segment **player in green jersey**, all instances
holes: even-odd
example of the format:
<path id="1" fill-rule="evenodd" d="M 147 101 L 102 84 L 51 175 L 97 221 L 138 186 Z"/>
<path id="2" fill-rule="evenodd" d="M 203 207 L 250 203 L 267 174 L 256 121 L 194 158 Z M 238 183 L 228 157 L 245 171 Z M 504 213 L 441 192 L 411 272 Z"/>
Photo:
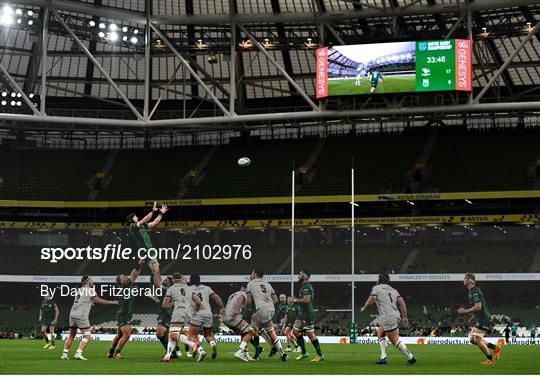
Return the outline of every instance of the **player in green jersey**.
<path id="1" fill-rule="evenodd" d="M 127 275 L 121 274 L 116 277 L 116 282 L 117 286 L 123 289 L 122 293 L 118 296 L 118 309 L 116 317 L 117 319 L 117 333 L 112 342 L 111 347 L 107 355 L 108 358 L 122 359 L 121 351 L 129 339 L 132 331 L 131 324 L 135 306 L 135 295 L 137 294 L 128 293 L 129 290 L 133 291 L 133 285 L 140 274 L 140 272 L 145 262 L 141 258 L 128 277 Z"/>
<path id="2" fill-rule="evenodd" d="M 39 314 L 39 319 L 38 319 L 41 323 L 41 331 L 45 344 L 42 349 L 55 349 L 55 326 L 58 320 L 59 312 L 58 306 L 56 304 L 51 298 L 48 293 L 44 298 L 41 304 Z"/>
<path id="3" fill-rule="evenodd" d="M 293 303 L 294 297 L 290 296 L 287 299 L 287 304 L 285 310 L 285 314 L 284 318 L 285 324 L 284 335 L 286 336 L 288 343 L 288 347 L 284 350 L 287 352 L 292 352 L 291 345 L 295 346 L 294 347 L 294 352 L 300 352 L 301 350 L 297 343 L 296 338 L 293 332 L 294 323 L 299 313 L 299 308 L 297 303 Z"/>
<path id="4" fill-rule="evenodd" d="M 279 302 L 276 307 L 275 318 L 274 316 L 273 320 L 276 325 L 282 332 L 284 331 L 285 323 L 284 316 L 285 318 L 287 303 L 287 298 L 285 294 L 280 294 L 279 297 Z"/>
<path id="5" fill-rule="evenodd" d="M 299 314 L 294 323 L 294 329 L 293 331 L 298 343 L 302 350 L 302 354 L 297 357 L 296 360 L 301 360 L 309 357 L 305 347 L 305 342 L 303 336 L 303 332 L 305 332 L 315 349 L 317 354 L 311 361 L 318 362 L 324 360 L 324 355 L 321 350 L 318 338 L 315 334 L 314 327 L 315 312 L 314 305 L 315 292 L 313 286 L 309 281 L 310 277 L 310 271 L 304 270 L 300 272 L 298 281 L 301 285 L 298 298 L 294 299 L 292 303 L 297 303 L 299 307 Z"/>
<path id="6" fill-rule="evenodd" d="M 462 307 L 458 309 L 458 313 L 464 315 L 475 315 L 475 322 L 469 334 L 470 342 L 479 347 L 482 352 L 486 357 L 487 361 L 480 363 L 484 365 L 493 365 L 495 360 L 499 359 L 501 347 L 488 342 L 483 338 L 488 330 L 493 326 L 493 322 L 491 318 L 491 314 L 481 291 L 476 285 L 475 276 L 473 273 L 467 273 L 464 278 L 463 284 L 468 290 L 468 297 L 469 303 L 474 305 L 472 307 L 467 309 Z M 490 352 L 491 348 L 494 352 L 495 357 L 494 359 Z"/>
<path id="7" fill-rule="evenodd" d="M 371 84 L 370 94 L 374 94 L 376 92 L 377 86 L 379 82 L 380 81 L 384 80 L 383 74 L 376 69 L 370 72 L 369 71 L 370 86 Z"/>

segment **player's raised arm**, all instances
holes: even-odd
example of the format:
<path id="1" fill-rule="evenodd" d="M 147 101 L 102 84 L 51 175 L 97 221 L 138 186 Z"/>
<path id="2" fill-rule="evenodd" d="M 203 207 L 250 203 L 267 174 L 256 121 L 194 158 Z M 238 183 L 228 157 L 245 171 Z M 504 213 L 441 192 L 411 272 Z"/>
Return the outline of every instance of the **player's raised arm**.
<path id="1" fill-rule="evenodd" d="M 397 299 L 397 304 L 400 310 L 402 317 L 403 326 L 408 327 L 409 322 L 408 318 L 408 314 L 406 304 L 404 300 L 400 295 Z"/>
<path id="2" fill-rule="evenodd" d="M 162 205 L 162 206 L 159 210 L 158 216 L 152 222 L 148 224 L 148 228 L 151 229 L 156 227 L 160 222 L 163 217 L 163 216 L 168 210 L 168 206 L 166 205 Z"/>
<path id="3" fill-rule="evenodd" d="M 140 227 L 140 226 L 145 224 L 150 221 L 152 217 L 154 212 L 157 211 L 157 205 L 155 201 L 151 212 L 149 213 L 138 222 L 137 221 L 137 226 Z"/>
<path id="4" fill-rule="evenodd" d="M 132 271 L 129 276 L 130 279 L 133 284 L 140 274 L 141 269 L 145 262 L 145 261 L 141 259 L 141 260 L 138 261 L 138 263 Z"/>

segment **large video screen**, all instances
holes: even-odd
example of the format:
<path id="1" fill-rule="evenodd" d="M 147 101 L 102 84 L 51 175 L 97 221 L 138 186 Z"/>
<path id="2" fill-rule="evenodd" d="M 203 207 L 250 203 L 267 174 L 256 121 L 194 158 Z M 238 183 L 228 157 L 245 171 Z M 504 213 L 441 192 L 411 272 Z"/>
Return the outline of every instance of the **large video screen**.
<path id="1" fill-rule="evenodd" d="M 317 50 L 317 98 L 332 96 L 391 93 L 402 93 L 436 91 L 471 91 L 471 49 L 472 45 L 471 40 L 455 39 L 450 40 L 416 41 L 325 47 Z"/>

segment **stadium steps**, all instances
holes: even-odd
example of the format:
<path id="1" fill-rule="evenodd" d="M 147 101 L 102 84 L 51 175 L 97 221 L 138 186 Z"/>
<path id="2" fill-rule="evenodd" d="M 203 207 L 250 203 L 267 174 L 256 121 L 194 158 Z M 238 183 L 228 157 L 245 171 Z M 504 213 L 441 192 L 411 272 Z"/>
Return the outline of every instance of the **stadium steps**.
<path id="1" fill-rule="evenodd" d="M 402 273 L 407 273 L 407 271 L 409 267 L 414 261 L 420 250 L 415 248 L 410 251 L 400 268 L 399 272 Z"/>
<path id="2" fill-rule="evenodd" d="M 103 182 L 107 186 L 110 181 L 110 171 L 119 152 L 118 150 L 112 150 L 100 171 L 103 175 L 104 176 L 103 181 Z M 88 200 L 93 201 L 99 193 L 99 189 L 94 189 L 92 190 L 91 190 L 88 196 Z"/>

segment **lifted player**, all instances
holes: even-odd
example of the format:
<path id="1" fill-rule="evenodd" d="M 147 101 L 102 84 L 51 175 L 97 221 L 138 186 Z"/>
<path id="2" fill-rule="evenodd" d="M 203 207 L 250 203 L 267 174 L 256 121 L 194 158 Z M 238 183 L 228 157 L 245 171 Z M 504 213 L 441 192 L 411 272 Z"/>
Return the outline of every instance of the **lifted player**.
<path id="1" fill-rule="evenodd" d="M 117 305 L 119 301 L 111 301 L 100 298 L 96 293 L 93 282 L 90 277 L 86 275 L 81 278 L 81 286 L 76 296 L 72 307 L 70 311 L 69 318 L 70 331 L 68 337 L 65 342 L 61 360 L 69 360 L 68 354 L 78 329 L 82 332 L 83 337 L 73 359 L 80 360 L 88 360 L 83 356 L 83 352 L 91 338 L 91 327 L 89 319 L 90 312 L 93 304 Z"/>
<path id="2" fill-rule="evenodd" d="M 468 289 L 468 299 L 470 304 L 474 306 L 468 309 L 462 308 L 457 309 L 459 314 L 466 315 L 475 314 L 475 318 L 476 320 L 469 334 L 469 338 L 471 343 L 479 347 L 479 348 L 486 357 L 488 359 L 480 364 L 485 365 L 492 365 L 495 363 L 493 359 L 498 360 L 500 356 L 501 347 L 488 342 L 482 338 L 493 325 L 490 313 L 481 290 L 476 285 L 474 273 L 466 273 L 462 284 Z M 491 348 L 494 352 L 495 357 L 494 359 L 490 352 Z"/>
<path id="3" fill-rule="evenodd" d="M 258 268 L 253 270 L 250 281 L 247 286 L 247 296 L 249 305 L 253 302 L 256 310 L 252 317 L 252 322 L 255 328 L 272 347 L 269 357 L 274 356 L 278 351 L 282 361 L 286 361 L 288 358 L 283 349 L 275 331 L 274 324 L 272 320 L 275 312 L 275 305 L 278 301 L 274 290 L 268 282 L 261 279 L 264 277 L 264 271 Z"/>
<path id="4" fill-rule="evenodd" d="M 195 309 L 193 315 L 190 320 L 188 334 L 189 340 L 194 344 L 190 344 L 194 352 L 198 352 L 197 362 L 204 360 L 206 353 L 200 344 L 198 333 L 202 330 L 205 338 L 212 348 L 212 359 L 217 358 L 217 345 L 212 331 L 213 325 L 213 316 L 210 304 L 210 297 L 218 307 L 221 314 L 225 311 L 221 298 L 208 286 L 201 284 L 200 279 L 200 275 L 194 274 L 190 276 L 190 285 L 192 288 L 192 298 L 195 304 Z"/>
<path id="5" fill-rule="evenodd" d="M 45 344 L 42 349 L 55 349 L 55 326 L 57 323 L 59 315 L 59 310 L 57 305 L 54 300 L 53 301 L 51 297 L 48 293 L 44 297 L 40 308 L 38 321 L 42 322 L 41 323 L 41 331 Z"/>
<path id="6" fill-rule="evenodd" d="M 168 343 L 166 355 L 161 360 L 161 362 L 169 362 L 174 355 L 179 341 L 183 343 L 187 346 L 186 352 L 189 353 L 189 345 L 195 347 L 194 343 L 189 341 L 185 333 L 187 333 L 187 325 L 191 317 L 193 310 L 193 302 L 192 287 L 187 285 L 183 276 L 179 273 L 174 273 L 172 277 L 173 282 L 172 286 L 168 289 L 166 295 L 163 300 L 163 309 L 168 311 L 172 308 L 172 314 L 170 320 L 170 326 L 168 338 Z M 200 304 L 198 297 L 196 302 Z"/>
<path id="7" fill-rule="evenodd" d="M 395 289 L 389 286 L 390 276 L 386 273 L 381 273 L 378 278 L 378 283 L 373 287 L 370 295 L 361 310 L 365 310 L 375 303 L 379 313 L 377 320 L 379 326 L 377 334 L 381 351 L 381 357 L 375 364 L 382 365 L 387 364 L 387 352 L 388 338 L 395 347 L 407 357 L 407 365 L 413 365 L 417 360 L 400 339 L 399 334 L 399 324 L 401 320 L 405 328 L 409 325 L 406 305 L 404 300 Z"/>
<path id="8" fill-rule="evenodd" d="M 300 296 L 292 301 L 297 304 L 298 304 L 299 312 L 294 324 L 294 328 L 293 332 L 301 349 L 302 353 L 295 359 L 298 360 L 309 358 L 305 345 L 303 334 L 305 332 L 314 347 L 316 351 L 316 355 L 311 361 L 316 362 L 323 361 L 325 357 L 320 347 L 319 341 L 315 333 L 314 323 L 315 313 L 314 305 L 315 293 L 313 286 L 309 281 L 310 277 L 310 271 L 304 270 L 299 273 L 298 281 L 301 285 L 299 295 Z"/>

